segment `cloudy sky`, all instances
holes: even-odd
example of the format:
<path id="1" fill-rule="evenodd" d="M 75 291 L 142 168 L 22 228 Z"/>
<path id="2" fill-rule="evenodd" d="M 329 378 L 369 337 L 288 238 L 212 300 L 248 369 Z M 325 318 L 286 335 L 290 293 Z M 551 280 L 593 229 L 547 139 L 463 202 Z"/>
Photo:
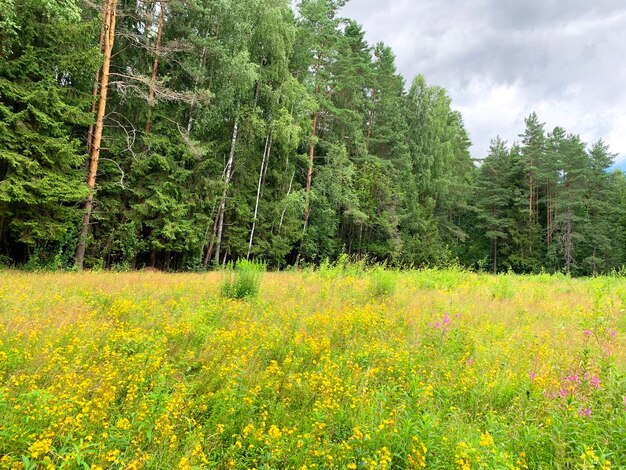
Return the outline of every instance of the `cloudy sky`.
<path id="1" fill-rule="evenodd" d="M 523 117 L 535 110 L 549 131 L 558 125 L 590 142 L 603 138 L 618 155 L 619 166 L 626 166 L 626 0 L 351 0 L 341 14 L 355 19 L 364 26 L 369 43 L 384 41 L 396 52 L 399 70 L 409 83 L 420 72 L 429 83 L 446 87 L 453 101 L 453 107 L 461 111 L 474 145 L 472 151 L 475 157 L 484 157 L 492 138 L 498 135 L 512 143 L 523 130 Z"/>

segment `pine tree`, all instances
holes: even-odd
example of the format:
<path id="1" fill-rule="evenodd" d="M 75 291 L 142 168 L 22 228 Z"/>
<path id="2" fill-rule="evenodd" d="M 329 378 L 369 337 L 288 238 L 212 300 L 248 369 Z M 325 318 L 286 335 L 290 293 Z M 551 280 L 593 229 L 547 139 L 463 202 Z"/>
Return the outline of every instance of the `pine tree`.
<path id="1" fill-rule="evenodd" d="M 609 152 L 608 147 L 600 140 L 594 144 L 588 152 L 589 164 L 586 180 L 587 193 L 586 198 L 586 209 L 589 223 L 584 235 L 581 263 L 585 273 L 601 273 L 619 267 L 624 252 L 622 243 L 615 242 L 623 238 L 618 223 L 623 207 L 618 199 L 613 177 L 608 171 L 613 164 L 615 156 Z"/>
<path id="2" fill-rule="evenodd" d="M 583 235 L 589 223 L 589 219 L 585 204 L 587 189 L 587 176 L 589 161 L 584 144 L 577 135 L 568 135 L 565 139 L 562 149 L 562 173 L 559 192 L 558 213 L 556 217 L 557 232 L 557 244 L 562 263 L 560 266 L 564 268 L 566 275 L 577 271 L 583 260 L 578 256 Z"/>
<path id="3" fill-rule="evenodd" d="M 379 42 L 373 49 L 373 56 L 365 91 L 365 121 L 363 127 L 365 135 L 365 156 L 356 169 L 355 187 L 357 192 L 362 223 L 350 227 L 352 231 L 347 239 L 349 253 L 353 248 L 361 255 L 368 254 L 378 259 L 396 260 L 400 257 L 402 250 L 402 240 L 400 232 L 400 222 L 403 215 L 405 195 L 403 185 L 399 183 L 411 167 L 407 141 L 408 129 L 403 115 L 404 95 L 404 79 L 397 73 L 394 54 L 389 47 Z"/>
<path id="4" fill-rule="evenodd" d="M 518 180 L 520 193 L 516 205 L 519 212 L 516 218 L 514 232 L 515 254 L 511 257 L 513 269 L 523 272 L 538 272 L 541 267 L 543 258 L 542 227 L 540 221 L 540 168 L 546 157 L 546 141 L 544 124 L 540 122 L 536 113 L 532 113 L 525 121 L 525 132 L 520 135 L 521 139 L 519 151 L 514 158 L 522 175 Z"/>
<path id="5" fill-rule="evenodd" d="M 301 78 L 308 87 L 317 104 L 311 116 L 311 128 L 308 146 L 308 166 L 306 176 L 305 192 L 307 200 L 304 215 L 304 232 L 307 232 L 313 204 L 311 195 L 312 189 L 314 168 L 320 128 L 329 124 L 324 122 L 328 117 L 333 108 L 329 95 L 332 91 L 332 67 L 337 58 L 340 38 L 338 28 L 341 20 L 337 16 L 338 9 L 347 2 L 341 0 L 303 0 L 297 5 L 300 16 L 296 49 L 298 53 L 295 59 Z"/>
<path id="6" fill-rule="evenodd" d="M 478 226 L 480 230 L 489 241 L 492 272 L 496 275 L 506 264 L 506 257 L 510 249 L 510 236 L 509 231 L 511 227 L 511 208 L 513 204 L 511 189 L 511 157 L 505 142 L 498 137 L 491 142 L 489 154 L 483 162 L 478 171 L 476 186 L 476 201 L 478 220 Z"/>
<path id="7" fill-rule="evenodd" d="M 556 227 L 555 220 L 558 214 L 558 185 L 560 177 L 562 163 L 561 158 L 563 144 L 566 136 L 565 130 L 557 126 L 547 137 L 545 157 L 540 172 L 540 177 L 544 190 L 545 218 L 545 239 L 547 254 L 547 266 L 553 269 L 555 266 L 552 254 L 552 248 Z"/>
<path id="8" fill-rule="evenodd" d="M 117 0 L 107 0 L 104 4 L 102 13 L 103 17 L 103 50 L 104 56 L 101 75 L 99 100 L 95 126 L 93 132 L 93 139 L 88 145 L 92 150 L 87 181 L 89 188 L 89 193 L 85 205 L 82 226 L 76 254 L 76 266 L 79 271 L 83 269 L 86 246 L 94 200 L 94 193 L 101 149 L 104 120 L 107 102 L 111 58 L 115 40 L 117 15 Z"/>

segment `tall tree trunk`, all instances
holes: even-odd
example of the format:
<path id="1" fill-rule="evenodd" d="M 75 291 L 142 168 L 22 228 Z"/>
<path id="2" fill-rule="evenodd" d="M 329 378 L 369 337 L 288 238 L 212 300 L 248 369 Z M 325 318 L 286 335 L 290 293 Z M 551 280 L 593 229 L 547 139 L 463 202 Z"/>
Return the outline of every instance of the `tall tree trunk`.
<path id="1" fill-rule="evenodd" d="M 303 235 L 307 231 L 311 208 L 310 192 L 312 183 L 313 167 L 315 152 L 317 131 L 319 116 L 319 110 L 313 113 L 311 136 L 311 141 L 309 147 L 309 153 L 307 177 L 305 193 L 306 193 L 306 203 L 304 216 Z M 314 78 L 315 82 L 315 92 L 316 96 L 320 94 L 321 90 L 321 86 L 319 82 L 319 74 L 322 64 L 323 56 L 320 52 L 317 57 L 317 62 L 315 68 Z"/>
<path id="2" fill-rule="evenodd" d="M 313 167 L 315 152 L 315 140 L 317 136 L 317 128 L 319 116 L 319 112 L 314 112 L 313 118 L 311 136 L 312 139 L 309 148 L 308 168 L 307 175 L 306 187 L 305 191 L 306 195 L 306 204 L 304 218 L 304 233 L 307 230 L 311 207 L 310 192 L 312 183 Z"/>
<path id="3" fill-rule="evenodd" d="M 271 130 L 267 137 L 264 150 L 261 168 L 259 173 L 259 177 L 256 198 L 253 222 L 250 235 L 246 259 L 249 259 L 252 248 L 258 214 L 259 204 L 261 197 L 263 183 L 267 169 L 269 157 L 271 153 L 272 141 Z"/>
<path id="4" fill-rule="evenodd" d="M 203 265 L 205 269 L 208 268 L 211 259 L 215 244 L 215 241 L 219 219 L 219 213 L 221 205 L 221 199 L 218 205 L 218 209 L 216 213 L 211 232 L 211 236 L 207 250 L 204 258 Z M 208 232 L 207 237 L 208 239 Z"/>
<path id="5" fill-rule="evenodd" d="M 594 246 L 593 253 L 592 257 L 593 257 L 592 267 L 594 276 L 597 272 L 597 265 L 596 261 L 597 253 L 597 248 L 598 247 Z"/>
<path id="6" fill-rule="evenodd" d="M 282 229 L 282 226 L 284 222 L 284 218 L 286 213 L 287 207 L 285 207 L 282 212 L 277 233 L 279 236 Z M 295 171 L 294 171 L 291 178 L 287 193 L 287 198 L 291 194 L 293 183 L 293 182 L 295 175 Z"/>
<path id="7" fill-rule="evenodd" d="M 533 209 L 534 184 L 533 176 L 532 172 L 530 172 L 529 177 L 529 224 L 531 224 L 533 220 Z M 531 164 L 532 166 L 532 161 Z"/>
<path id="8" fill-rule="evenodd" d="M 568 209 L 567 219 L 565 233 L 565 251 L 566 273 L 568 276 L 571 272 L 573 250 L 572 241 L 572 234 L 571 213 L 571 209 Z"/>
<path id="9" fill-rule="evenodd" d="M 5 241 L 4 232 L 4 224 L 5 218 L 4 216 L 0 216 L 0 243 L 2 243 Z"/>
<path id="10" fill-rule="evenodd" d="M 106 110 L 111 57 L 115 38 L 116 14 L 117 0 L 109 0 L 105 5 L 105 12 L 102 14 L 106 15 L 107 21 L 105 25 L 104 44 L 104 60 L 102 68 L 102 74 L 100 86 L 100 97 L 94 135 L 88 178 L 89 194 L 84 209 L 85 212 L 82 224 L 82 228 L 76 254 L 76 266 L 78 270 L 83 270 L 86 245 L 90 221 L 93 208 L 94 195 L 103 131 L 104 118 Z"/>
<path id="11" fill-rule="evenodd" d="M 492 240 L 493 263 L 493 274 L 497 276 L 497 252 L 498 246 L 497 239 L 495 236 Z"/>
<path id="12" fill-rule="evenodd" d="M 109 22 L 109 10 L 105 7 L 102 17 L 102 23 L 100 32 L 99 45 L 100 53 L 104 53 L 104 45 L 106 29 Z M 99 67 L 95 76 L 92 94 L 91 116 L 95 114 L 96 110 L 99 87 L 101 69 Z M 93 149 L 94 126 L 94 122 L 89 126 L 87 138 L 87 150 L 90 155 Z"/>
<path id="13" fill-rule="evenodd" d="M 229 187 L 232 177 L 232 173 L 236 147 L 238 139 L 239 123 L 237 118 L 234 124 L 229 158 L 224 171 L 224 188 L 222 197 L 219 204 L 215 222 L 212 237 L 204 262 L 205 269 L 207 267 L 215 249 L 214 261 L 217 266 L 221 260 L 219 258 L 220 254 L 224 223 L 224 216 Z"/>
<path id="14" fill-rule="evenodd" d="M 554 243 L 554 235 L 557 230 L 557 223 L 559 211 L 559 193 L 557 187 L 555 186 L 554 190 L 552 208 L 552 240 Z"/>
<path id="15" fill-rule="evenodd" d="M 540 202 L 539 187 L 539 182 L 538 180 L 535 186 L 535 211 L 534 209 L 535 217 L 535 223 L 539 225 L 539 206 Z"/>
<path id="16" fill-rule="evenodd" d="M 552 242 L 552 191 L 551 184 L 548 184 L 547 189 L 547 199 L 546 203 L 547 207 L 547 235 L 546 239 L 548 248 L 549 248 Z"/>
<path id="17" fill-rule="evenodd" d="M 571 204 L 572 204 L 571 197 L 571 183 L 567 183 L 566 188 L 568 197 L 567 198 L 566 227 L 565 225 L 564 245 L 566 269 L 566 274 L 570 275 L 572 266 L 573 256 L 572 224 L 573 214 Z"/>
<path id="18" fill-rule="evenodd" d="M 148 104 L 146 128 L 145 129 L 146 134 L 150 134 L 152 130 L 152 109 L 154 102 L 156 90 L 156 82 L 158 74 L 159 60 L 160 52 L 164 23 L 165 12 L 163 2 L 159 2 L 159 16 L 157 34 L 151 79 L 150 84 L 148 98 Z"/>

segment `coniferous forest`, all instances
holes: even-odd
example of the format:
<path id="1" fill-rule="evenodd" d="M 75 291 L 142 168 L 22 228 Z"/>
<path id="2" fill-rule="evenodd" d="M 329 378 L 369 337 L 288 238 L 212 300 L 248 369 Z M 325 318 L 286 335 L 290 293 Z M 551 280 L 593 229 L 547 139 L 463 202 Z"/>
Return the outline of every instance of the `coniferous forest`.
<path id="1" fill-rule="evenodd" d="M 495 272 L 562 272 L 581 276 L 618 270 L 626 263 L 626 179 L 621 171 L 610 171 L 615 157 L 603 142 L 589 143 L 561 128 L 548 129 L 534 113 L 521 123 L 519 140 L 513 144 L 494 138 L 488 155 L 475 161 L 470 154 L 470 139 L 445 90 L 419 76 L 407 84 L 395 68 L 393 51 L 383 44 L 369 45 L 359 24 L 340 16 L 344 0 L 301 0 L 294 8 L 288 0 L 0 0 L 0 265 L 36 268 L 84 268 L 195 270 L 243 258 L 256 258 L 275 268 L 335 259 L 344 254 L 400 266 L 438 266 L 454 264 Z"/>

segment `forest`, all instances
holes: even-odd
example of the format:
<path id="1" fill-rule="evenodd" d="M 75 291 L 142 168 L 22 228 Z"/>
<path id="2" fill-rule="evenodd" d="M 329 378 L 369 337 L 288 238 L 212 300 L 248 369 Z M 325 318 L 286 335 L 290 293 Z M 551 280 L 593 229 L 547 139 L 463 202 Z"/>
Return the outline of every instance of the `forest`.
<path id="1" fill-rule="evenodd" d="M 488 272 L 561 273 L 583 276 L 620 270 L 626 263 L 626 178 L 620 170 L 612 170 L 615 156 L 603 141 L 589 143 L 560 127 L 549 129 L 534 112 L 520 123 L 519 141 L 508 143 L 496 136 L 487 155 L 472 157 L 470 138 L 446 91 L 418 76 L 408 84 L 397 70 L 393 51 L 384 44 L 367 44 L 362 26 L 340 15 L 344 0 L 213 0 L 0 0 L 0 265 L 52 269 L 121 269 L 202 270 L 237 259 L 256 259 L 273 268 L 324 262 L 345 255 L 401 267 L 459 265 Z"/>

